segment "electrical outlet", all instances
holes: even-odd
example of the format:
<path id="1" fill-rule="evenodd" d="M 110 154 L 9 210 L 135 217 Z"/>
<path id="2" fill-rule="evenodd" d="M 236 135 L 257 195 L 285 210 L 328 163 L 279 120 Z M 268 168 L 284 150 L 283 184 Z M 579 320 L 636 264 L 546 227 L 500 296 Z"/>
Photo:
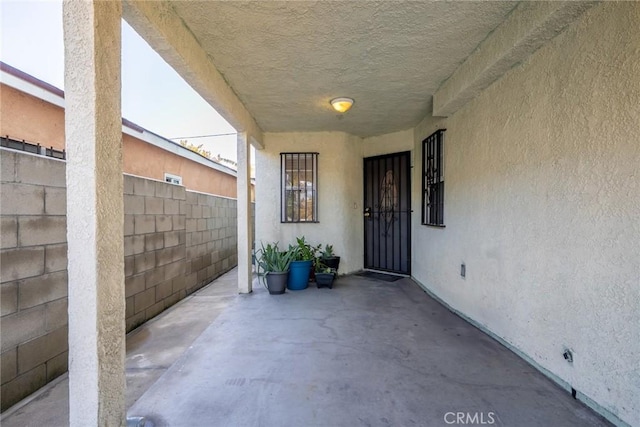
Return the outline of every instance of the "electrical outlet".
<path id="1" fill-rule="evenodd" d="M 465 278 L 466 276 L 466 266 L 463 262 L 460 267 L 460 273 L 461 277 Z"/>

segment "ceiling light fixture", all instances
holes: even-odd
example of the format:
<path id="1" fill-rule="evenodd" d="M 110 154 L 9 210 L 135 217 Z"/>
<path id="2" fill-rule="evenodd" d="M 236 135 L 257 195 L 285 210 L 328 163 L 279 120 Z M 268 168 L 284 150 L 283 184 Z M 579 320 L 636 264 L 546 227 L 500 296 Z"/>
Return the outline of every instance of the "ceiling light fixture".
<path id="1" fill-rule="evenodd" d="M 344 113 L 350 109 L 354 103 L 354 100 L 350 98 L 346 97 L 339 97 L 341 98 L 336 98 L 331 100 L 330 103 L 335 110 L 341 113 Z"/>

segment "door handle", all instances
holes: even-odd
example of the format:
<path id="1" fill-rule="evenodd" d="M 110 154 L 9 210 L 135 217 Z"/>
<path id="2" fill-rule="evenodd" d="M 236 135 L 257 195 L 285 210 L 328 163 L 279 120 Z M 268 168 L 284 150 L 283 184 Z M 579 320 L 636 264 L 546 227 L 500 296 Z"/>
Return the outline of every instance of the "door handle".
<path id="1" fill-rule="evenodd" d="M 365 207 L 364 213 L 364 217 L 370 217 L 371 215 L 371 208 L 367 207 L 366 209 Z"/>

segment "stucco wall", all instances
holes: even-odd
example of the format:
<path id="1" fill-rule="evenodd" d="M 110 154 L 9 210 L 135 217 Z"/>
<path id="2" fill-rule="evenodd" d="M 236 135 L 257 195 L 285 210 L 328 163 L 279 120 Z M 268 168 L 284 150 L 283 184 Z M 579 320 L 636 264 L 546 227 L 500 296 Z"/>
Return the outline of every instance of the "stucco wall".
<path id="1" fill-rule="evenodd" d="M 362 144 L 362 154 L 363 158 L 394 153 L 398 152 L 411 151 L 414 149 L 414 131 L 412 127 L 411 129 L 373 137 L 364 138 Z"/>
<path id="2" fill-rule="evenodd" d="M 237 193 L 235 176 L 224 173 L 160 148 L 138 138 L 123 133 L 123 172 L 130 174 L 164 181 L 164 172 L 183 177 L 182 183 L 187 189 L 226 197 L 235 198 Z M 0 135 L 32 143 L 61 150 L 65 148 L 64 109 L 2 83 L 0 101 Z"/>
<path id="3" fill-rule="evenodd" d="M 256 243 L 279 241 L 283 247 L 294 242 L 296 236 L 304 236 L 313 244 L 333 244 L 335 252 L 342 256 L 340 273 L 357 271 L 363 268 L 363 173 L 363 158 L 390 153 L 413 150 L 414 142 L 413 129 L 364 139 L 340 132 L 317 132 L 265 133 L 265 150 L 256 150 L 256 217 Z M 319 223 L 280 224 L 280 156 L 280 152 L 319 152 Z"/>
<path id="4" fill-rule="evenodd" d="M 338 132 L 317 132 L 315 133 L 266 133 L 264 136 L 265 150 L 256 150 L 256 244 L 279 241 L 282 248 L 295 241 L 295 236 L 305 236 L 310 243 L 332 244 L 337 255 L 341 255 L 340 274 L 360 270 L 363 265 L 362 174 L 361 138 Z M 318 152 L 318 209 L 319 223 L 280 223 L 280 152 Z"/>
<path id="5" fill-rule="evenodd" d="M 420 158 L 421 140 L 439 127 L 445 127 L 445 229 L 420 226 L 419 215 L 414 215 L 413 268 L 415 278 L 449 305 L 488 329 L 584 396 L 630 425 L 640 425 L 640 18 L 640 3 L 603 3 L 585 14 L 581 19 L 447 120 L 426 119 L 415 129 L 416 158 Z M 419 164 L 414 170 L 414 212 L 420 211 Z M 574 364 L 567 363 L 562 356 L 565 346 L 574 351 Z M 459 276 L 461 262 L 466 263 L 466 279 Z"/>
<path id="6" fill-rule="evenodd" d="M 64 149 L 65 145 L 64 136 L 64 112 L 62 108 L 22 92 L 5 84 L 1 84 L 0 109 L 0 134 L 18 140 L 25 140 L 32 143 L 40 143 L 40 145 L 60 150 Z"/>
<path id="7" fill-rule="evenodd" d="M 191 190 L 228 197 L 235 198 L 237 193 L 235 176 L 229 175 L 171 153 L 143 141 L 124 134 L 123 139 L 123 172 L 163 181 L 165 172 L 182 177 L 182 185 Z"/>

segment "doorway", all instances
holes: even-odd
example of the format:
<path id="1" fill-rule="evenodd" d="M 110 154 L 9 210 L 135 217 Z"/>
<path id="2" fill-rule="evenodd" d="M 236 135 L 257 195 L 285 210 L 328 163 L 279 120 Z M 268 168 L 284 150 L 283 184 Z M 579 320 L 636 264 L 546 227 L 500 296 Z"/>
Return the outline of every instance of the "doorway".
<path id="1" fill-rule="evenodd" d="M 408 275 L 411 271 L 410 261 L 411 237 L 411 175 L 410 152 L 406 152 L 364 158 L 364 268 Z"/>

